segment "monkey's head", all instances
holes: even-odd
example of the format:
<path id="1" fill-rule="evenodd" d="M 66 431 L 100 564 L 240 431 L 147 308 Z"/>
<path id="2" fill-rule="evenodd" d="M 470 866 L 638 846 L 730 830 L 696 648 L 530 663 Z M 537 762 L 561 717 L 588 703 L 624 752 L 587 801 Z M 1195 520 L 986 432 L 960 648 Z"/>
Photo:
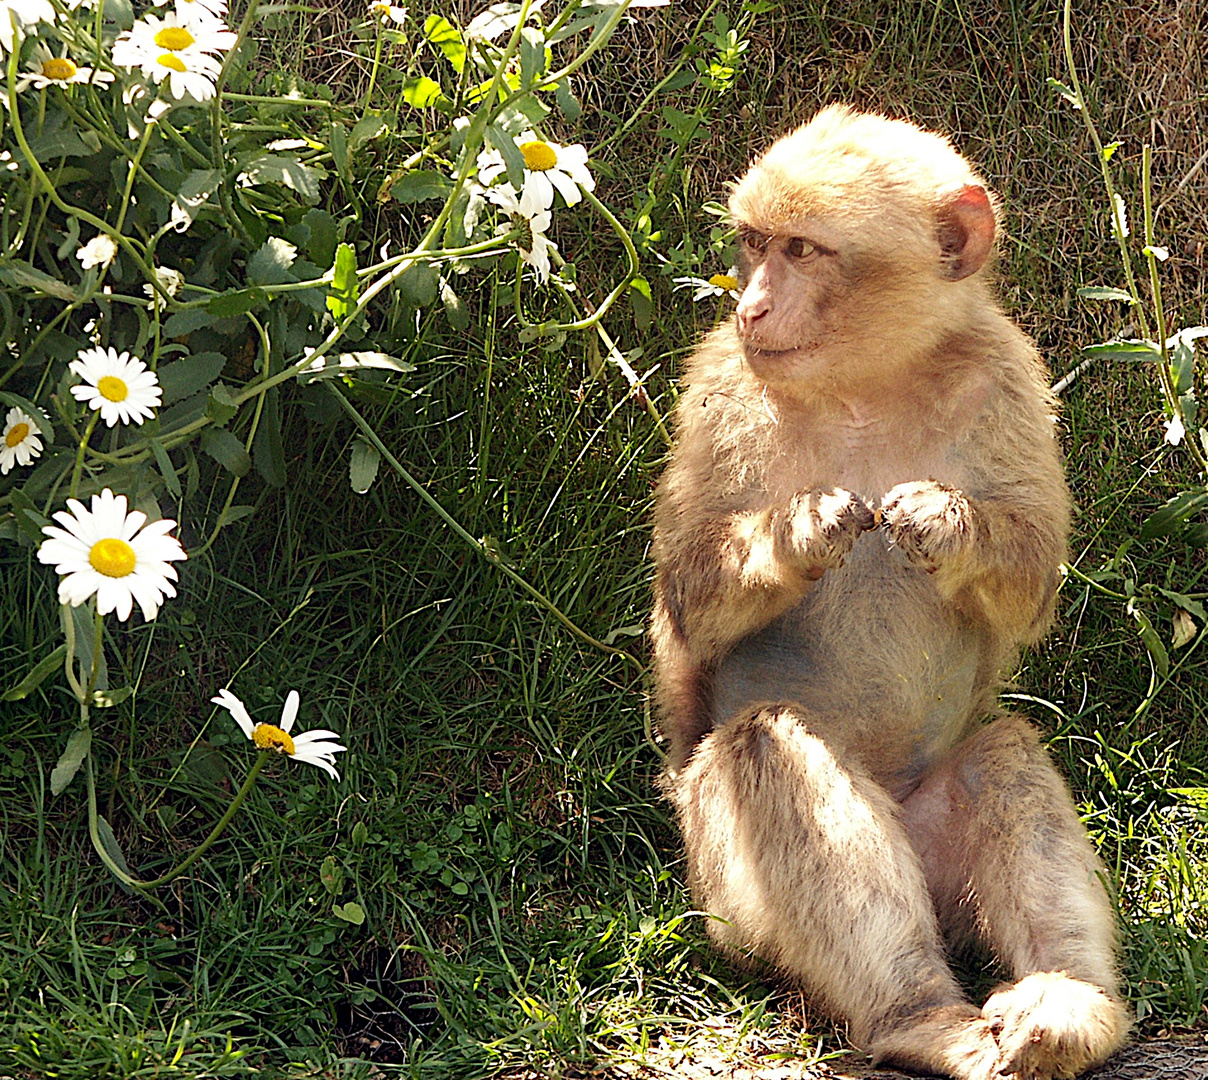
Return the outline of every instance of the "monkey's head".
<path id="1" fill-rule="evenodd" d="M 996 235 L 996 207 L 980 178 L 946 138 L 902 121 L 831 105 L 805 125 L 774 143 L 735 185 L 729 207 L 739 235 L 741 296 L 735 320 L 746 358 L 756 375 L 768 382 L 783 383 L 823 376 L 859 380 L 864 361 L 885 376 L 931 349 L 985 304 L 984 268 L 990 259 Z"/>

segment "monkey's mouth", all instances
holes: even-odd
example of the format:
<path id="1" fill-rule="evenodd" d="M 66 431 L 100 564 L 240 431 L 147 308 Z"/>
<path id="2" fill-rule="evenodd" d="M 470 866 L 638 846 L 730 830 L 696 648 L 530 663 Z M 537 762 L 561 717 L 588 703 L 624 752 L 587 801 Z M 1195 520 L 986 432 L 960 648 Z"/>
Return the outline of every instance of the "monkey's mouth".
<path id="1" fill-rule="evenodd" d="M 754 365 L 772 364 L 789 359 L 811 350 L 812 343 L 805 343 L 782 349 L 774 349 L 749 345 L 743 345 L 744 356 L 748 362 Z"/>

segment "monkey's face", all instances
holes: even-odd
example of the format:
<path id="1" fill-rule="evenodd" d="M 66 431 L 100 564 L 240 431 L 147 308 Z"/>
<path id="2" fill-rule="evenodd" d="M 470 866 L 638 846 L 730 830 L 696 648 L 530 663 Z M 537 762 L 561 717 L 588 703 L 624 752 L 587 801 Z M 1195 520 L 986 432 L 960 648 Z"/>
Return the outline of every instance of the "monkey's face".
<path id="1" fill-rule="evenodd" d="M 823 242 L 818 232 L 807 228 L 770 234 L 744 223 L 739 229 L 742 293 L 736 312 L 736 325 L 748 363 L 761 379 L 778 382 L 805 377 L 825 364 L 828 343 L 831 360 L 836 359 L 836 347 L 843 333 L 840 299 L 846 290 L 839 251 Z"/>
<path id="2" fill-rule="evenodd" d="M 777 384 L 818 378 L 856 380 L 877 376 L 892 380 L 896 367 L 935 347 L 943 335 L 964 324 L 970 304 L 982 303 L 982 286 L 969 282 L 986 261 L 993 244 L 995 217 L 992 201 L 967 164 L 946 141 L 907 124 L 828 110 L 812 123 L 776 142 L 735 186 L 729 206 L 738 228 L 741 293 L 735 323 L 745 357 L 757 377 Z M 893 142 L 888 158 L 882 143 Z"/>

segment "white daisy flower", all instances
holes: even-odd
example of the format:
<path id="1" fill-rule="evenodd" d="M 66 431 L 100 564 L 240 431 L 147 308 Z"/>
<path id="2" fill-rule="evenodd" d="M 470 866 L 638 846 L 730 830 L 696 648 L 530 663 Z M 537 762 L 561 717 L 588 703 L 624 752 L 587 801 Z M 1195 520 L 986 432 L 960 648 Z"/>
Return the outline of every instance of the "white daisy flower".
<path id="1" fill-rule="evenodd" d="M 35 53 L 31 64 L 17 77 L 16 88 L 19 93 L 32 86 L 38 89 L 43 89 L 51 85 L 65 87 L 72 84 L 90 84 L 104 86 L 113 82 L 116 78 L 112 73 L 87 67 L 79 67 L 64 51 L 56 57 L 47 46 L 39 42 L 35 47 Z"/>
<path id="2" fill-rule="evenodd" d="M 13 51 L 15 42 L 21 39 L 28 28 L 41 22 L 54 23 L 56 15 L 53 5 L 47 0 L 0 0 L 0 54 Z"/>
<path id="3" fill-rule="evenodd" d="M 384 24 L 391 22 L 399 25 L 404 24 L 408 9 L 402 6 L 398 6 L 376 0 L 371 0 L 368 4 L 368 14 Z"/>
<path id="4" fill-rule="evenodd" d="M 123 32 L 114 43 L 111 56 L 115 65 L 131 69 L 140 68 L 144 76 L 159 84 L 166 79 L 172 96 L 178 100 L 187 97 L 199 102 L 212 98 L 215 93 L 215 81 L 222 70 L 220 61 L 210 54 L 232 48 L 238 37 L 219 20 L 204 22 L 182 18 L 174 11 L 166 14 L 163 21 L 150 13 L 135 23 L 131 30 Z"/>
<path id="5" fill-rule="evenodd" d="M 694 302 L 709 298 L 727 295 L 736 300 L 740 297 L 739 284 L 733 267 L 725 273 L 714 274 L 707 280 L 695 277 L 677 277 L 672 279 L 675 290 L 691 287 L 695 290 L 692 298 Z"/>
<path id="6" fill-rule="evenodd" d="M 16 406 L 8 410 L 0 446 L 0 475 L 5 475 L 16 465 L 26 466 L 41 453 L 42 445 L 38 436 L 40 432 L 35 419 Z"/>
<path id="7" fill-rule="evenodd" d="M 188 558 L 177 539 L 166 534 L 177 524 L 170 518 L 148 523 L 145 513 L 135 510 L 128 512 L 126 499 L 107 488 L 91 499 L 91 511 L 76 499 L 66 500 L 71 513 L 62 510 L 52 515 L 64 528 L 47 525 L 42 530 L 48 537 L 38 549 L 38 561 L 53 566 L 62 577 L 58 590 L 59 603 L 77 607 L 96 594 L 99 615 L 115 612 L 120 620 L 128 619 L 136 599 L 146 621 L 154 619 L 165 597 L 177 595 L 170 581 L 178 578 L 170 562 Z"/>
<path id="8" fill-rule="evenodd" d="M 596 184 L 587 167 L 587 152 L 581 144 L 563 147 L 556 143 L 544 141 L 532 131 L 527 131 L 516 138 L 516 143 L 526 163 L 522 189 L 526 193 L 531 190 L 544 209 L 552 208 L 555 188 L 561 194 L 569 207 L 582 199 L 581 188 L 592 192 Z M 500 176 L 506 174 L 506 167 L 501 153 L 496 150 L 484 150 L 478 156 L 477 163 L 480 182 L 487 185 Z"/>
<path id="9" fill-rule="evenodd" d="M 112 427 L 119 421 L 138 425 L 151 416 L 161 401 L 161 390 L 156 376 L 143 362 L 124 351 L 119 354 L 112 347 L 106 350 L 96 347 L 80 351 L 77 358 L 68 365 L 70 370 L 84 380 L 84 384 L 70 387 L 71 394 L 90 408 L 98 410 L 108 427 Z"/>
<path id="10" fill-rule="evenodd" d="M 1185 425 L 1180 415 L 1164 421 L 1165 430 L 1164 441 L 1171 446 L 1178 446 L 1182 441 L 1186 433 Z"/>
<path id="11" fill-rule="evenodd" d="M 210 701 L 228 710 L 248 738 L 261 750 L 273 749 L 298 761 L 320 767 L 338 781 L 339 775 L 334 766 L 334 755 L 348 749 L 334 740 L 339 739 L 339 734 L 322 728 L 304 732 L 294 736 L 290 734 L 298 712 L 300 697 L 296 690 L 290 690 L 278 725 L 256 723 L 251 719 L 242 701 L 224 688 Z"/>
<path id="12" fill-rule="evenodd" d="M 502 232 L 516 227 L 522 232 L 516 243 L 524 262 L 534 267 L 541 282 L 547 283 L 550 271 L 550 252 L 556 250 L 557 245 L 544 234 L 551 224 L 551 212 L 538 203 L 539 197 L 532 188 L 526 188 L 518 197 L 514 188 L 509 182 L 487 190 L 487 197 L 506 212 L 511 218 L 510 226 L 499 226 Z"/>
<path id="13" fill-rule="evenodd" d="M 107 267 L 117 255 L 117 244 L 108 234 L 100 233 L 86 244 L 79 248 L 75 254 L 82 264 L 84 271 L 98 266 Z"/>
<path id="14" fill-rule="evenodd" d="M 159 284 L 169 297 L 175 297 L 184 283 L 184 278 L 182 273 L 172 268 L 162 266 L 154 268 L 154 273 Z M 161 302 L 160 294 L 151 283 L 147 283 L 142 286 L 144 292 L 150 297 L 148 307 L 154 310 L 160 306 Z"/>

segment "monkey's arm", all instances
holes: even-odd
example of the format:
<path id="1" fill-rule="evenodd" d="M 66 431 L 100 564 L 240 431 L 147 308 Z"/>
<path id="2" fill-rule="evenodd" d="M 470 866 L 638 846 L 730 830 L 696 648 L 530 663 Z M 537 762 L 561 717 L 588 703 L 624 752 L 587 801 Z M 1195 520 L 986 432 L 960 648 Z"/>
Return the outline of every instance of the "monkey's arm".
<path id="1" fill-rule="evenodd" d="M 1046 629 L 1059 577 L 1057 568 L 1065 555 L 1063 517 L 1054 506 L 1029 505 L 1001 497 L 972 495 L 930 480 L 901 484 L 887 494 L 881 508 L 881 520 L 893 543 L 911 562 L 933 573 L 936 586 L 946 599 L 974 607 L 980 617 L 1007 639 L 1023 644 L 1036 640 Z"/>
<path id="2" fill-rule="evenodd" d="M 993 381 L 973 419 L 946 449 L 934 477 L 900 484 L 882 497 L 880 519 L 892 542 L 915 564 L 928 570 L 941 594 L 990 626 L 1002 640 L 1018 644 L 1035 642 L 1048 627 L 1070 524 L 1071 502 L 1064 478 L 1053 415 L 1056 405 L 1034 348 L 1009 326 L 1003 343 L 986 361 Z"/>
<path id="3" fill-rule="evenodd" d="M 723 513 L 717 506 L 701 512 L 699 501 L 676 501 L 674 484 L 666 484 L 660 500 L 653 549 L 657 565 L 654 608 L 650 629 L 654 653 L 660 726 L 669 740 L 668 767 L 675 774 L 711 726 L 708 683 L 712 667 L 735 643 L 790 609 L 828 568 L 838 567 L 860 533 L 874 525 L 873 514 L 864 503 L 846 491 L 800 493 L 783 506 Z"/>
<path id="4" fill-rule="evenodd" d="M 694 664 L 705 665 L 723 656 L 732 645 L 793 607 L 825 570 L 839 567 L 860 533 L 874 525 L 872 512 L 860 499 L 843 489 L 805 492 L 794 496 L 786 505 L 703 515 L 682 513 L 665 502 L 656 531 L 654 553 L 658 568 L 655 581 L 656 619 L 663 633 L 674 635 Z"/>

